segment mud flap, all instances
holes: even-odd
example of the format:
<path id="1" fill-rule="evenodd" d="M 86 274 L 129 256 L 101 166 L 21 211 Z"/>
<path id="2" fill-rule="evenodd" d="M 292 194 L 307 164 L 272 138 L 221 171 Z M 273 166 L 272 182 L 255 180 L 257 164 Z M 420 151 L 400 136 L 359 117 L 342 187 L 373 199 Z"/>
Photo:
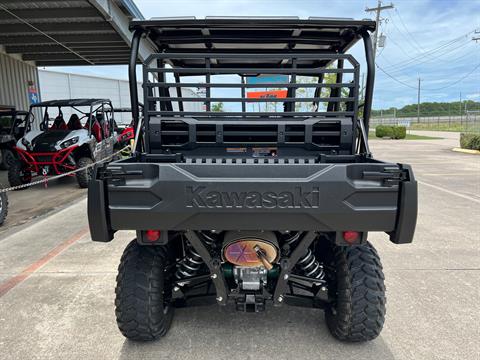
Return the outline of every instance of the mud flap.
<path id="1" fill-rule="evenodd" d="M 399 203 L 395 229 L 393 232 L 389 233 L 391 241 L 396 244 L 412 243 L 416 225 L 418 209 L 417 199 L 418 195 L 417 184 L 413 177 L 412 172 L 410 167 L 404 166 L 409 173 L 410 177 L 409 181 L 400 182 Z"/>
<path id="2" fill-rule="evenodd" d="M 114 233 L 110 226 L 109 213 L 106 203 L 106 190 L 104 181 L 97 179 L 97 168 L 95 168 L 93 179 L 90 181 L 88 191 L 88 201 L 87 208 L 90 232 L 93 241 L 104 242 L 109 242 L 113 239 Z"/>

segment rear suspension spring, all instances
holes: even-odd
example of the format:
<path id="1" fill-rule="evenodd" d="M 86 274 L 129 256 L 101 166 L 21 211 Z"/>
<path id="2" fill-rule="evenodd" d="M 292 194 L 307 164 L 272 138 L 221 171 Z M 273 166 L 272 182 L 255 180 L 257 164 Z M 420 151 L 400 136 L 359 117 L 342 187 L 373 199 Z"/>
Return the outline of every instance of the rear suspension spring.
<path id="1" fill-rule="evenodd" d="M 177 279 L 182 279 L 192 277 L 198 274 L 204 262 L 201 257 L 189 243 L 186 249 L 186 254 L 184 258 L 180 262 L 175 275 Z"/>
<path id="2" fill-rule="evenodd" d="M 321 280 L 325 279 L 325 273 L 323 267 L 316 258 L 314 254 L 311 249 L 307 249 L 306 253 L 300 259 L 297 264 L 297 265 L 304 274 L 305 276 Z M 300 238 L 302 234 L 301 232 L 294 232 L 290 233 L 286 233 L 282 234 L 284 238 L 284 242 L 290 246 L 296 244 Z"/>
<path id="3" fill-rule="evenodd" d="M 311 250 L 312 249 L 308 249 L 306 254 L 301 258 L 297 264 L 302 270 L 304 272 L 305 276 L 321 280 L 323 280 L 325 276 L 324 270 L 322 265 L 316 260 L 315 256 Z"/>
<path id="4" fill-rule="evenodd" d="M 204 231 L 198 231 L 199 234 L 204 243 L 210 246 L 211 247 L 215 247 L 215 246 L 217 242 L 218 233 L 214 231 L 208 231 L 210 232 Z"/>
<path id="5" fill-rule="evenodd" d="M 196 276 L 200 271 L 204 262 L 200 255 L 197 252 L 190 243 L 187 242 L 185 252 L 185 257 L 179 262 L 175 276 L 179 280 Z M 213 232 L 208 233 L 203 231 L 199 231 L 198 233 L 203 242 L 209 246 L 214 247 L 217 239 L 215 237 L 217 234 Z"/>

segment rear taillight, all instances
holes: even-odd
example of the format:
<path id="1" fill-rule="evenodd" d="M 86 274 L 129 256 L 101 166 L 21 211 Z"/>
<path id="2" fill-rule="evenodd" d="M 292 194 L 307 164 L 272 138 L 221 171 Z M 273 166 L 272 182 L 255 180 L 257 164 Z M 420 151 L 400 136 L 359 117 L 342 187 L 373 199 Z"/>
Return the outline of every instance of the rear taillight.
<path id="1" fill-rule="evenodd" d="M 159 240 L 161 235 L 161 231 L 159 230 L 149 230 L 145 231 L 145 239 L 149 241 L 150 242 L 154 242 Z"/>
<path id="2" fill-rule="evenodd" d="M 356 242 L 360 239 L 360 233 L 356 231 L 344 231 L 343 234 L 343 238 L 347 243 L 352 244 Z"/>

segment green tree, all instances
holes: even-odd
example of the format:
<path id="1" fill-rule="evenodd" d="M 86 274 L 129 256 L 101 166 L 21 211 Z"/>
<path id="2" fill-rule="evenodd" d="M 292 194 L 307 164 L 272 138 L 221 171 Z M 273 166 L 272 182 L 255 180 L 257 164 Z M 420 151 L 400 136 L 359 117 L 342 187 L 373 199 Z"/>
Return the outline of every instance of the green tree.
<path id="1" fill-rule="evenodd" d="M 211 111 L 214 112 L 224 112 L 224 103 L 222 102 L 218 102 L 220 103 L 216 103 L 211 106 Z"/>
<path id="2" fill-rule="evenodd" d="M 459 101 L 449 102 L 424 102 L 420 103 L 420 116 L 452 116 L 465 115 L 465 109 L 468 111 L 480 111 L 480 102 L 476 102 L 471 100 L 467 100 L 460 103 Z M 417 117 L 417 103 L 406 105 L 400 108 L 377 109 L 372 111 L 372 115 L 377 117 L 381 116 L 388 117 L 393 117 L 394 113 L 398 117 Z"/>
<path id="3" fill-rule="evenodd" d="M 296 97 L 309 97 L 315 97 L 315 88 L 305 88 L 299 87 L 296 92 Z M 307 84 L 318 83 L 318 77 L 304 76 L 297 76 L 296 80 L 299 83 L 303 83 Z M 324 75 L 323 84 L 332 84 L 336 83 L 336 73 L 326 73 Z M 307 111 L 311 110 L 313 106 L 312 103 L 304 102 L 300 103 L 296 103 L 296 111 Z M 330 97 L 331 88 L 327 87 L 322 87 L 319 97 Z M 346 88 L 342 88 L 340 97 L 348 97 L 350 91 Z M 319 105 L 319 109 L 326 108 L 328 104 L 327 102 L 321 102 Z M 345 106 L 345 103 L 341 103 L 340 107 L 343 110 Z"/>

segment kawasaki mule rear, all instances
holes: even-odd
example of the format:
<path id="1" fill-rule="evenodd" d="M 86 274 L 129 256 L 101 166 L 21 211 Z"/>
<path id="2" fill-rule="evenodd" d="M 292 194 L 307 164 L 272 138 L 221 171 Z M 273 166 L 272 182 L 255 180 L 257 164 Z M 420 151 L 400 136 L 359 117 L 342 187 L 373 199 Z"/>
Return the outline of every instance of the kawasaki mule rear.
<path id="1" fill-rule="evenodd" d="M 417 212 L 417 187 L 411 168 L 407 165 L 380 161 L 373 158 L 367 145 L 374 79 L 374 63 L 369 33 L 375 30 L 375 22 L 318 18 L 303 20 L 289 18 L 235 19 L 208 18 L 204 20 L 178 19 L 161 19 L 132 22 L 133 37 L 130 70 L 131 95 L 135 129 L 141 129 L 137 151 L 131 159 L 111 163 L 97 168 L 89 189 L 89 221 L 93 241 L 109 242 L 118 230 L 136 230 L 137 238 L 128 245 L 121 260 L 116 291 L 116 315 L 120 331 L 128 338 L 138 340 L 157 339 L 169 330 L 175 307 L 212 302 L 222 305 L 232 304 L 238 311 L 260 312 L 272 306 L 292 305 L 324 309 L 329 330 L 336 338 L 346 341 L 367 341 L 378 336 L 383 326 L 385 313 L 385 289 L 381 263 L 377 252 L 367 240 L 369 231 L 385 232 L 394 244 L 410 243 L 413 238 Z M 139 125 L 136 67 L 139 44 L 144 34 L 159 50 L 144 61 L 143 69 L 144 124 Z M 359 62 L 346 51 L 359 40 L 363 40 L 366 57 L 367 77 L 364 103 L 359 100 Z M 184 96 L 184 88 L 198 88 L 199 97 Z"/>

